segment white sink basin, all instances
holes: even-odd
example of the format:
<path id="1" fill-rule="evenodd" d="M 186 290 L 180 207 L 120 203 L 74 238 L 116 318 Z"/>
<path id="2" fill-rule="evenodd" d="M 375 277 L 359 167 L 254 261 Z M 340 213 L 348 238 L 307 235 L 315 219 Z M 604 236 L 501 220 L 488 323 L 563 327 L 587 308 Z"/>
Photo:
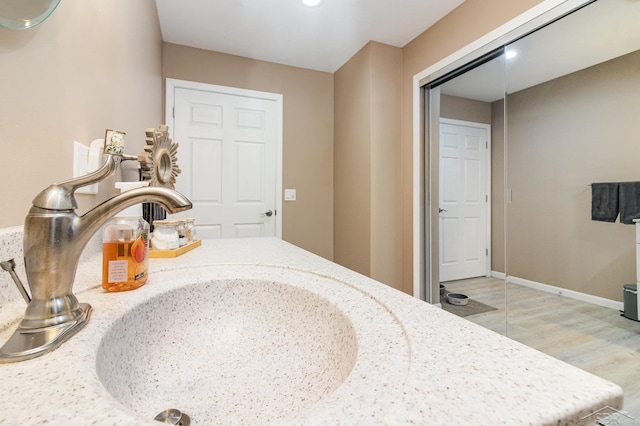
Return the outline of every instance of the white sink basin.
<path id="1" fill-rule="evenodd" d="M 280 419 L 304 418 L 324 400 L 328 409 L 338 409 L 351 397 L 348 387 L 342 395 L 332 395 L 350 376 L 362 353 L 358 369 L 366 372 L 351 376 L 351 386 L 366 384 L 367 376 L 376 360 L 375 352 L 396 350 L 406 359 L 408 348 L 401 330 L 383 307 L 363 294 L 342 283 L 298 271 L 287 271 L 287 279 L 275 281 L 250 275 L 244 278 L 203 280 L 186 284 L 158 294 L 135 306 L 111 324 L 98 348 L 96 366 L 100 380 L 113 397 L 142 418 L 151 419 L 165 409 L 176 408 L 189 415 L 193 424 L 237 424 L 262 423 Z M 374 338 L 376 321 L 389 340 L 388 326 L 396 332 L 394 348 L 386 348 L 390 341 Z M 345 293 L 360 293 L 358 302 L 345 302 Z M 365 318 L 351 320 L 349 313 L 367 313 Z M 408 370 L 407 362 L 397 373 L 401 381 Z"/>

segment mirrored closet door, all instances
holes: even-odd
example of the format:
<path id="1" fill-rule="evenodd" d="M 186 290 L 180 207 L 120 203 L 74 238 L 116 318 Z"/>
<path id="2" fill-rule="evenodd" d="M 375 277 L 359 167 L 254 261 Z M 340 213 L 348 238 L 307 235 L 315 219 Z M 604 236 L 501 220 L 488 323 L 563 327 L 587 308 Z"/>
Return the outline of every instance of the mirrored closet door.
<path id="1" fill-rule="evenodd" d="M 429 78 L 424 92 L 428 103 L 426 156 L 431 218 L 426 219 L 439 250 L 432 249 L 431 266 L 448 292 L 462 293 L 485 306 L 465 318 L 621 385 L 625 390 L 626 410 L 640 420 L 640 390 L 636 384 L 640 371 L 640 323 L 628 303 L 638 296 L 624 290 L 624 285 L 637 283 L 637 240 L 633 217 L 640 214 L 640 3 L 632 0 L 596 0 L 540 19 L 434 76 Z M 488 125 L 488 183 L 484 183 L 482 160 L 471 152 L 481 145 L 482 134 L 474 131 Z M 478 240 L 487 245 L 489 270 L 457 268 L 478 258 Z M 470 207 L 486 200 L 488 219 Z M 488 223 L 487 240 L 483 238 L 482 223 Z M 446 293 L 441 296 L 442 305 L 447 307 Z"/>
<path id="2" fill-rule="evenodd" d="M 506 61 L 505 131 L 507 284 L 507 336 L 621 385 L 625 390 L 625 408 L 640 420 L 640 393 L 635 390 L 638 376 L 629 372 L 640 372 L 640 338 L 640 323 L 619 315 L 624 308 L 624 284 L 636 284 L 636 230 L 631 217 L 640 216 L 640 128 L 638 123 L 640 105 L 640 3 L 627 0 L 598 0 L 506 46 L 506 50 L 513 58 Z"/>
<path id="3" fill-rule="evenodd" d="M 440 284 L 445 287 L 441 293 L 441 303 L 444 308 L 458 314 L 475 318 L 482 325 L 502 334 L 506 334 L 506 299 L 504 275 L 495 278 L 493 270 L 504 271 L 504 204 L 502 195 L 504 186 L 503 119 L 503 99 L 505 91 L 505 64 L 504 49 L 500 48 L 483 56 L 430 90 L 429 97 L 432 104 L 439 103 L 439 108 L 433 108 L 429 120 L 432 131 L 432 139 L 430 149 L 431 161 L 432 203 L 438 207 L 437 218 L 433 218 L 432 224 L 437 241 L 438 262 L 434 264 Z M 467 305 L 461 307 L 454 305 L 456 295 L 468 296 Z"/>

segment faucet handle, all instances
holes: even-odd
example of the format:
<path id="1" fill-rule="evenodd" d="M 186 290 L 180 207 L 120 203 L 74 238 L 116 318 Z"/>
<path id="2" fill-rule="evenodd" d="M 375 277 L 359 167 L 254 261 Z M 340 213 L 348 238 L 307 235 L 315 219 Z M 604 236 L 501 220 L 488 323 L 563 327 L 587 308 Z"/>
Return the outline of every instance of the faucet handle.
<path id="1" fill-rule="evenodd" d="M 96 183 L 111 175 L 116 171 L 123 160 L 137 160 L 137 156 L 105 154 L 104 156 L 105 160 L 102 166 L 95 171 L 86 175 L 71 179 L 52 185 L 45 189 L 36 196 L 32 202 L 35 207 L 51 210 L 73 210 L 77 208 L 77 203 L 74 196 L 75 192 L 78 188 Z"/>
<path id="2" fill-rule="evenodd" d="M 14 270 L 16 265 L 13 258 L 6 261 L 0 262 L 0 267 L 9 273 L 21 294 L 27 304 L 31 301 L 31 297 L 29 295 L 26 291 L 24 286 Z"/>

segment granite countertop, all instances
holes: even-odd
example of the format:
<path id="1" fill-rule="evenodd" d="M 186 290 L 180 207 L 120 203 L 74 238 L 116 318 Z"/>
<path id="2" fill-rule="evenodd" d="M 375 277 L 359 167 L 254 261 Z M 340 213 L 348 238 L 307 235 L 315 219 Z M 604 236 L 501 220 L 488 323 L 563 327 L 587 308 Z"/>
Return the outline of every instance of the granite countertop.
<path id="1" fill-rule="evenodd" d="M 131 309 L 171 290 L 213 279 L 248 279 L 257 277 L 275 283 L 287 283 L 326 292 L 327 300 L 352 318 L 358 337 L 358 360 L 344 381 L 329 397 L 313 404 L 307 411 L 277 420 L 278 424 L 448 424 L 560 425 L 593 424 L 593 418 L 584 418 L 599 409 L 622 409 L 622 391 L 619 386 L 583 371 L 280 240 L 269 239 L 204 240 L 202 246 L 175 259 L 150 259 L 150 278 L 145 286 L 130 292 L 107 294 L 100 287 L 101 255 L 84 256 L 77 273 L 74 291 L 80 302 L 89 302 L 95 310 L 87 326 L 54 352 L 35 359 L 13 364 L 0 364 L 0 402 L 0 424 L 112 425 L 157 424 L 120 403 L 101 384 L 96 367 L 96 353 L 114 323 Z M 0 308 L 0 342 L 8 339 L 24 312 L 24 301 L 13 298 Z M 193 425 L 210 423 L 193 417 Z"/>

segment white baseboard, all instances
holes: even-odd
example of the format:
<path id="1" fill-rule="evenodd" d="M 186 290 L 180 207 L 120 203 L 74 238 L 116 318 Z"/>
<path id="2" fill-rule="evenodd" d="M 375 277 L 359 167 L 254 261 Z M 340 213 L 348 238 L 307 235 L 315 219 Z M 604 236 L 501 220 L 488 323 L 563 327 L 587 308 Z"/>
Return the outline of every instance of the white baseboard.
<path id="1" fill-rule="evenodd" d="M 505 279 L 506 275 L 504 273 L 496 271 L 491 271 L 491 277 L 499 279 Z"/>
<path id="2" fill-rule="evenodd" d="M 509 282 L 538 290 L 570 298 L 621 311 L 623 310 L 623 302 L 616 301 L 580 292 L 533 281 L 521 278 L 511 276 L 507 278 Z M 492 277 L 500 279 L 505 279 L 505 274 L 497 271 L 492 271 Z"/>
<path id="3" fill-rule="evenodd" d="M 433 304 L 433 306 L 437 307 L 442 309 L 442 304 L 440 303 L 435 303 L 437 304 Z"/>

